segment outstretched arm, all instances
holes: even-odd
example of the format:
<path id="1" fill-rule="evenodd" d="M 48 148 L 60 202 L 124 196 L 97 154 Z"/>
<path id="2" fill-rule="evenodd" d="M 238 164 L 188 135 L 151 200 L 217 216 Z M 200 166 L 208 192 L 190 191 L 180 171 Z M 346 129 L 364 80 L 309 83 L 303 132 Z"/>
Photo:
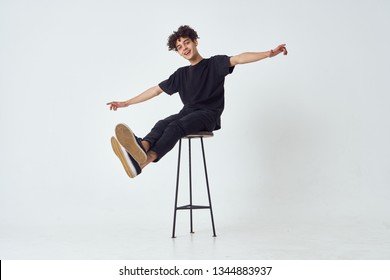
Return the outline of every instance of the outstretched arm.
<path id="1" fill-rule="evenodd" d="M 153 87 L 152 87 L 138 95 L 126 101 L 112 101 L 105 104 L 110 106 L 110 110 L 114 110 L 115 111 L 119 108 L 127 107 L 131 105 L 143 102 L 148 100 L 159 95 L 159 94 L 163 92 L 163 91 L 158 85 Z"/>
<path id="2" fill-rule="evenodd" d="M 288 55 L 287 54 L 286 44 L 282 44 L 277 47 L 276 48 L 269 51 L 263 52 L 248 52 L 237 55 L 230 58 L 230 67 L 234 66 L 238 64 L 244 64 L 258 61 L 264 59 L 264 58 L 273 57 L 283 52 L 284 55 Z"/>

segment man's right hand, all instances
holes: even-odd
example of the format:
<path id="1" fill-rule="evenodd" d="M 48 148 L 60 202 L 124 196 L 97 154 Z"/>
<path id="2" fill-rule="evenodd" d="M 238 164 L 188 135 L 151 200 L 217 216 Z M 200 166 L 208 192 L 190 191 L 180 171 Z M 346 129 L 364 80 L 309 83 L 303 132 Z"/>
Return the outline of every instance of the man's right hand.
<path id="1" fill-rule="evenodd" d="M 110 110 L 114 110 L 115 111 L 119 108 L 123 108 L 128 106 L 129 105 L 125 102 L 111 101 L 112 102 L 107 102 L 109 103 L 105 104 L 110 106 Z"/>

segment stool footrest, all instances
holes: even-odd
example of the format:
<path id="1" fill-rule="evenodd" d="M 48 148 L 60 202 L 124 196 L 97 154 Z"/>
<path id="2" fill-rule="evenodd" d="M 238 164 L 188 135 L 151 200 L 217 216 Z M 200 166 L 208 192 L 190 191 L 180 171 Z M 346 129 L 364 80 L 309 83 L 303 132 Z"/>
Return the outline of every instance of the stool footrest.
<path id="1" fill-rule="evenodd" d="M 180 206 L 175 209 L 179 210 L 183 210 L 198 209 L 210 209 L 210 206 L 193 205 L 183 205 L 185 206 Z"/>

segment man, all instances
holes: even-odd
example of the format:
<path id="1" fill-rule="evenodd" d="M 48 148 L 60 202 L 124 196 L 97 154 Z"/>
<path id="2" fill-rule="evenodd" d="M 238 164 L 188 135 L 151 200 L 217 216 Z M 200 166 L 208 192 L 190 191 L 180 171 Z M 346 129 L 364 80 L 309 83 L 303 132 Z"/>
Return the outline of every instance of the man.
<path id="1" fill-rule="evenodd" d="M 239 64 L 250 63 L 281 54 L 287 55 L 285 44 L 280 45 L 273 50 L 262 52 L 249 52 L 229 57 L 225 55 L 219 55 L 205 59 L 198 52 L 198 33 L 190 27 L 186 25 L 181 27 L 168 37 L 168 44 L 169 50 L 175 50 L 184 58 L 189 61 L 190 65 L 178 69 L 166 80 L 157 85 L 126 101 L 119 102 L 115 101 L 109 102 L 110 110 L 115 110 L 146 101 L 164 92 L 171 95 L 178 92 L 184 105 L 179 113 L 159 121 L 143 139 L 136 137 L 129 127 L 123 124 L 118 124 L 115 129 L 116 137 L 111 138 L 112 148 L 120 160 L 128 176 L 133 178 L 141 173 L 142 169 L 152 162 L 157 162 L 174 147 L 178 140 L 186 135 L 202 131 L 211 131 L 220 129 L 220 117 L 224 108 L 224 86 L 225 76 L 233 72 L 234 67 Z"/>

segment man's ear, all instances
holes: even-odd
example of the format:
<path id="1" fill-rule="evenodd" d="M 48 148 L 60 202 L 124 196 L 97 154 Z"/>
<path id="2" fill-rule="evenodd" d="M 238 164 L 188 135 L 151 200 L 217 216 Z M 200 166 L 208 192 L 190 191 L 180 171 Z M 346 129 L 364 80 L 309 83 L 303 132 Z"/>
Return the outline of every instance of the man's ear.
<path id="1" fill-rule="evenodd" d="M 198 45 L 198 40 L 196 39 L 194 39 L 194 42 L 197 47 Z"/>

